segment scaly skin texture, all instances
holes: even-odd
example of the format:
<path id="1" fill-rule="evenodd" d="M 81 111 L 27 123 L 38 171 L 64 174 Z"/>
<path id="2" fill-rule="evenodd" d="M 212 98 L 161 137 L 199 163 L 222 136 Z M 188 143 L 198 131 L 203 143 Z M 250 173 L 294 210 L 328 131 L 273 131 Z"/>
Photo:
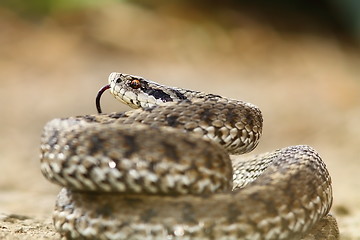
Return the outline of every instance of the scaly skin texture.
<path id="1" fill-rule="evenodd" d="M 324 163 L 313 148 L 306 146 L 294 146 L 243 159 L 233 156 L 231 161 L 228 154 L 239 154 L 251 151 L 257 145 L 262 129 L 262 114 L 254 105 L 216 95 L 177 88 L 166 87 L 139 77 L 112 72 L 109 77 L 109 85 L 104 87 L 97 97 L 97 106 L 100 112 L 100 97 L 104 89 L 109 89 L 116 98 L 137 109 L 129 112 L 82 116 L 51 120 L 44 128 L 41 147 L 41 170 L 48 180 L 64 187 L 59 194 L 53 216 L 55 227 L 60 234 L 69 239 L 308 239 L 339 239 L 335 218 L 328 214 L 332 203 L 331 179 Z"/>

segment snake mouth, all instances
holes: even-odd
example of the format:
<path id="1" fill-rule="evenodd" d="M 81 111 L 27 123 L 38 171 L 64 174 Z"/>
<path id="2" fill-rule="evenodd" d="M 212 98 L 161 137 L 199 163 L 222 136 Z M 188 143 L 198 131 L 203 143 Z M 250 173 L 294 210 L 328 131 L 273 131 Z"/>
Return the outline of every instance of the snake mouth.
<path id="1" fill-rule="evenodd" d="M 100 104 L 100 99 L 103 93 L 104 92 L 108 89 L 110 88 L 110 84 L 108 84 L 104 86 L 98 91 L 98 93 L 96 97 L 96 107 L 99 114 L 102 113 L 101 107 Z"/>

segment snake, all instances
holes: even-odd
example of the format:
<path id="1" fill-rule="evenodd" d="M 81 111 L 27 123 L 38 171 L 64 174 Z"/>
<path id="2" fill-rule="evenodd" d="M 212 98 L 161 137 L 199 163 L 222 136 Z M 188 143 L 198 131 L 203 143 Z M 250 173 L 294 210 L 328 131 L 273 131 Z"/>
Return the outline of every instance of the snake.
<path id="1" fill-rule="evenodd" d="M 249 103 L 203 92 L 162 85 L 138 76 L 114 72 L 110 74 L 107 84 L 99 90 L 96 99 L 97 114 L 52 119 L 45 125 L 41 136 L 40 157 L 41 172 L 49 181 L 62 187 L 57 197 L 53 214 L 54 227 L 63 239 L 166 239 L 222 240 L 229 239 L 265 240 L 276 239 L 339 239 L 339 233 L 335 217 L 329 213 L 333 199 L 331 178 L 325 164 L 319 155 L 312 147 L 305 145 L 291 146 L 256 155 L 241 155 L 252 151 L 257 145 L 262 134 L 263 118 L 259 108 Z M 124 112 L 102 113 L 100 102 L 102 94 L 109 89 L 114 98 L 134 109 Z"/>

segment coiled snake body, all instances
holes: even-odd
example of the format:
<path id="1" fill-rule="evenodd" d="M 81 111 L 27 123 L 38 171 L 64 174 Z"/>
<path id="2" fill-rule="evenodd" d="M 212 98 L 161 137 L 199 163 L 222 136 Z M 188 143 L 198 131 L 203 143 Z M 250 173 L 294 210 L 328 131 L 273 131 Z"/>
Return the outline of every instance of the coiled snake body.
<path id="1" fill-rule="evenodd" d="M 58 196 L 53 216 L 55 228 L 64 237 L 70 239 L 283 239 L 339 239 L 335 218 L 328 214 L 332 203 L 331 180 L 325 165 L 315 151 L 307 146 L 294 146 L 243 159 L 228 155 L 246 153 L 256 147 L 262 131 L 262 114 L 254 105 L 216 95 L 165 86 L 132 75 L 113 73 L 109 77 L 109 83 L 98 93 L 97 106 L 100 113 L 100 96 L 107 88 L 119 100 L 136 109 L 128 112 L 82 116 L 51 120 L 44 128 L 41 146 L 41 171 L 48 180 L 64 187 Z"/>

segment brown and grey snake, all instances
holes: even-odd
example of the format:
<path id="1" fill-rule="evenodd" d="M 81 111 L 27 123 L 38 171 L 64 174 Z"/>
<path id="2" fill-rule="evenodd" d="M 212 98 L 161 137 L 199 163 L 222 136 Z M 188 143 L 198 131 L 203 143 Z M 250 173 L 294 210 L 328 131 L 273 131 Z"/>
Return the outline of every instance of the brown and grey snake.
<path id="1" fill-rule="evenodd" d="M 262 116 L 259 109 L 251 104 L 211 94 L 160 85 L 140 77 L 113 72 L 109 77 L 109 83 L 99 91 L 96 102 L 100 114 L 100 97 L 107 88 L 115 98 L 136 109 L 122 113 L 101 114 L 55 119 L 45 125 L 41 140 L 41 171 L 48 180 L 63 187 L 58 196 L 53 217 L 55 227 L 62 237 L 69 239 L 212 239 L 216 240 L 227 239 L 338 239 L 339 235 L 335 218 L 328 214 L 332 203 L 331 179 L 324 163 L 316 152 L 310 146 L 294 146 L 259 155 L 241 159 L 237 155 L 251 151 L 256 147 L 262 132 Z"/>

